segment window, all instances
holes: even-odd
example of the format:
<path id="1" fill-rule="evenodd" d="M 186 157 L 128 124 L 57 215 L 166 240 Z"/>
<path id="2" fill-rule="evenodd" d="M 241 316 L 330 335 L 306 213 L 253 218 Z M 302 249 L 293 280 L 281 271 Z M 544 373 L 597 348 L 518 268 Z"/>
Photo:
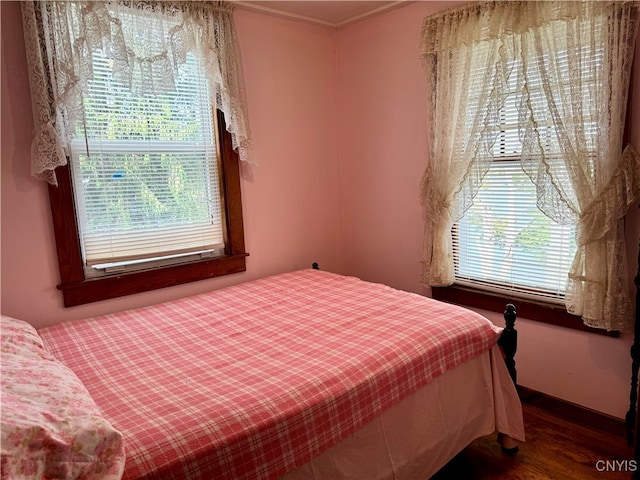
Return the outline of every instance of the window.
<path id="1" fill-rule="evenodd" d="M 167 264 L 205 255 L 210 257 L 221 256 L 224 251 L 217 145 L 214 133 L 214 123 L 206 79 L 195 56 L 189 53 L 176 78 L 175 89 L 157 95 L 136 95 L 126 86 L 114 79 L 113 62 L 97 52 L 93 55 L 93 75 L 84 98 L 85 121 L 78 128 L 72 144 L 70 161 L 86 277 L 146 268 L 152 263 Z"/>
<path id="2" fill-rule="evenodd" d="M 517 297 L 562 304 L 566 285 L 567 276 L 575 251 L 575 226 L 557 224 L 537 209 L 535 187 L 520 167 L 519 161 L 493 161 L 472 206 L 453 230 L 453 241 L 456 284 L 480 288 Z"/>
<path id="3" fill-rule="evenodd" d="M 536 186 L 522 169 L 520 161 L 522 151 L 519 130 L 518 90 L 517 85 L 522 82 L 522 63 L 512 60 L 507 67 L 509 73 L 505 98 L 494 125 L 497 133 L 489 149 L 491 163 L 472 204 L 452 230 L 454 264 L 456 284 L 505 295 L 511 298 L 521 298 L 563 305 L 568 273 L 576 251 L 575 224 L 570 221 L 560 225 L 538 209 Z M 542 101 L 541 84 L 529 80 L 532 101 Z M 543 133 L 542 138 L 551 143 L 554 136 Z M 561 155 L 558 147 L 549 146 L 549 150 Z M 539 130 L 549 131 L 548 125 Z"/>
<path id="4" fill-rule="evenodd" d="M 144 69 L 136 70 L 130 78 L 132 85 L 122 81 L 112 59 L 100 49 L 91 54 L 93 72 L 82 98 L 84 119 L 77 123 L 70 143 L 68 165 L 55 169 L 59 185 L 49 189 L 61 279 L 60 288 L 67 307 L 233 273 L 246 270 L 238 155 L 233 149 L 231 135 L 227 132 L 224 115 L 212 104 L 206 71 L 196 55 L 188 51 L 174 78 L 175 85 L 159 85 L 152 95 L 137 87 L 143 84 Z M 120 20 L 141 20 L 142 11 L 121 9 Z M 159 35 L 166 36 L 176 20 L 168 17 L 158 24 L 167 29 Z"/>
<path id="5" fill-rule="evenodd" d="M 59 186 L 49 186 L 51 208 L 61 279 L 61 283 L 58 287 L 63 293 L 65 307 L 73 306 L 219 276 L 245 271 L 245 253 L 240 190 L 239 166 L 236 152 L 232 149 L 230 135 L 223 130 L 224 118 L 218 113 L 218 130 L 221 142 L 220 169 L 221 184 L 224 190 L 223 231 L 225 238 L 224 255 L 213 258 L 204 257 L 171 265 L 155 266 L 126 273 L 116 272 L 96 278 L 90 278 L 85 275 L 85 269 L 79 236 L 70 170 L 66 165 L 56 168 Z"/>
<path id="6" fill-rule="evenodd" d="M 564 313 L 570 315 L 565 323 L 611 331 L 625 330 L 632 324 L 632 307 L 626 286 L 627 272 L 623 233 L 623 218 L 638 194 L 630 187 L 640 173 L 640 155 L 625 140 L 623 134 L 639 10 L 636 2 L 486 2 L 468 5 L 424 18 L 422 56 L 425 61 L 428 101 L 429 160 L 422 183 L 422 196 L 428 222 L 425 232 L 424 281 L 435 288 L 434 297 L 494 310 L 494 298 L 517 299 L 519 307 L 533 305 L 540 314 L 521 312 L 525 317 L 555 322 Z"/>
<path id="7" fill-rule="evenodd" d="M 49 186 L 51 208 L 61 279 L 61 283 L 58 287 L 63 293 L 65 307 L 73 306 L 219 276 L 245 271 L 245 253 L 241 202 L 239 168 L 237 154 L 232 148 L 230 136 L 224 129 L 224 118 L 219 111 L 217 131 L 220 139 L 220 181 L 224 194 L 223 223 L 222 227 L 225 239 L 224 254 L 210 258 L 206 255 L 201 258 L 163 266 L 151 265 L 147 268 L 124 273 L 116 271 L 112 273 L 91 278 L 85 274 L 86 266 L 82 253 L 70 170 L 67 165 L 56 168 L 59 186 Z"/>
<path id="8" fill-rule="evenodd" d="M 582 328 L 564 309 L 564 298 L 568 273 L 576 251 L 574 222 L 557 223 L 541 212 L 537 205 L 536 186 L 521 168 L 522 144 L 520 140 L 518 103 L 524 99 L 518 93 L 518 84 L 522 82 L 522 63 L 512 59 L 507 66 L 508 78 L 501 107 L 491 126 L 496 132 L 490 143 L 481 153 L 490 160 L 490 164 L 471 206 L 466 210 L 462 218 L 452 226 L 451 233 L 455 276 L 454 287 L 433 289 L 434 297 L 479 307 L 503 309 L 506 300 L 517 303 L 521 314 L 529 318 L 550 319 L 555 323 Z M 472 104 L 482 109 L 481 89 L 482 79 L 486 72 L 479 70 L 471 72 L 470 95 L 478 100 Z M 533 99 L 543 100 L 540 83 L 530 86 Z M 546 126 L 542 137 L 551 142 L 550 126 Z M 470 125 L 478 109 L 471 109 L 466 122 Z M 487 50 L 488 45 L 476 45 L 478 49 Z"/>

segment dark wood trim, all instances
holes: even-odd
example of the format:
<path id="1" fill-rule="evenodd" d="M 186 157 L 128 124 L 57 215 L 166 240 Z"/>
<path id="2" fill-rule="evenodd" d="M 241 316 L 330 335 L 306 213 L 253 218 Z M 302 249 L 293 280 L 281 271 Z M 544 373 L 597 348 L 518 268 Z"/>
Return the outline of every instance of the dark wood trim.
<path id="1" fill-rule="evenodd" d="M 221 183 L 225 195 L 224 211 L 227 224 L 227 235 L 225 239 L 225 255 L 241 255 L 245 254 L 243 218 L 240 184 L 240 171 L 238 154 L 234 151 L 231 136 L 227 131 L 223 111 L 217 110 L 217 128 L 220 140 Z"/>
<path id="2" fill-rule="evenodd" d="M 518 334 L 515 328 L 515 323 L 517 314 L 515 306 L 512 304 L 507 304 L 504 311 L 505 326 L 498 341 L 498 343 L 503 353 L 506 366 L 514 385 L 517 385 L 517 375 L 515 357 L 517 349 Z"/>
<path id="3" fill-rule="evenodd" d="M 630 351 L 632 360 L 631 369 L 631 377 L 630 406 L 625 418 L 625 423 L 627 434 L 627 442 L 630 447 L 634 447 L 634 456 L 636 461 L 640 466 L 640 423 L 637 417 L 637 413 L 640 408 L 640 400 L 638 396 L 638 374 L 640 366 L 640 240 L 639 238 L 638 261 L 636 274 L 634 278 L 634 282 L 636 289 L 635 299 L 636 299 L 635 313 L 634 334 L 633 342 Z M 636 471 L 633 478 L 640 479 L 640 472 Z"/>
<path id="4" fill-rule="evenodd" d="M 502 312 L 505 304 L 512 303 L 516 305 L 519 317 L 586 332 L 615 337 L 619 337 L 619 332 L 608 332 L 604 330 L 591 328 L 583 324 L 580 317 L 568 314 L 563 307 L 550 304 L 539 303 L 521 299 L 516 299 L 467 287 L 455 285 L 447 287 L 432 287 L 432 295 L 434 299 L 496 312 Z"/>
<path id="5" fill-rule="evenodd" d="M 224 194 L 225 236 L 225 257 L 192 261 L 186 263 L 110 276 L 90 279 L 85 278 L 79 236 L 70 167 L 67 165 L 56 168 L 58 186 L 49 186 L 49 195 L 61 283 L 56 287 L 62 291 L 65 307 L 69 307 L 216 277 L 246 271 L 246 258 L 248 254 L 245 250 L 238 153 L 233 150 L 231 136 L 226 130 L 223 113 L 217 112 L 217 131 L 220 144 L 220 182 Z"/>
<path id="6" fill-rule="evenodd" d="M 517 388 L 522 402 L 535 406 L 575 423 L 585 425 L 613 434 L 622 438 L 626 438 L 625 424 L 623 420 L 573 403 L 523 386 L 518 386 Z"/>
<path id="7" fill-rule="evenodd" d="M 631 401 L 635 400 L 634 405 L 636 409 L 640 409 L 640 399 L 638 399 L 638 370 L 640 363 L 640 241 L 639 243 L 638 260 L 637 273 L 634 279 L 636 290 L 635 322 L 634 331 L 634 340 L 631 350 L 631 354 L 634 361 L 632 367 L 632 388 Z M 634 456 L 638 465 L 640 465 L 640 426 L 637 419 L 634 417 L 635 435 L 635 445 Z M 634 473 L 634 479 L 640 479 L 640 469 Z M 629 438 L 632 443 L 633 429 L 629 433 Z M 633 416 L 636 417 L 636 411 Z"/>
<path id="8" fill-rule="evenodd" d="M 56 247 L 60 276 L 62 282 L 77 282 L 84 279 L 81 250 L 77 225 L 77 217 L 73 199 L 74 195 L 69 164 L 56 168 L 55 173 L 57 178 L 58 186 L 50 185 L 48 186 L 52 220 L 56 243 Z"/>
<path id="9" fill-rule="evenodd" d="M 74 306 L 128 295 L 134 293 L 138 293 L 216 277 L 246 271 L 245 258 L 248 254 L 241 254 L 203 261 L 197 261 L 190 263 L 114 276 L 85 280 L 79 282 L 62 284 L 57 287 L 64 292 L 65 307 Z"/>

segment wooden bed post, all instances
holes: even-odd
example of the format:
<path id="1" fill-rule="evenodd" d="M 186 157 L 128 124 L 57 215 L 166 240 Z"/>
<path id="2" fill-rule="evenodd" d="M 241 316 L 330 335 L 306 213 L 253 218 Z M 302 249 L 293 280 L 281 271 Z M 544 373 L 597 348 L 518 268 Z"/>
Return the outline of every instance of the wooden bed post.
<path id="1" fill-rule="evenodd" d="M 516 313 L 516 306 L 510 303 L 506 305 L 504 313 L 505 323 L 505 327 L 498 342 L 498 344 L 501 348 L 505 357 L 505 362 L 509 373 L 515 386 L 517 386 L 517 372 L 515 366 L 515 355 L 517 348 L 517 330 L 515 329 Z"/>
<path id="2" fill-rule="evenodd" d="M 515 305 L 510 303 L 506 305 L 504 312 L 505 327 L 498 341 L 500 347 L 504 356 L 504 360 L 508 371 L 515 387 L 517 387 L 517 372 L 515 366 L 515 356 L 517 348 L 517 332 L 515 328 L 515 323 L 517 314 Z M 501 449 L 505 454 L 512 455 L 516 454 L 519 450 L 518 443 L 514 440 L 502 433 L 498 433 L 497 440 L 500 445 Z"/>
<path id="3" fill-rule="evenodd" d="M 634 337 L 630 352 L 632 359 L 630 401 L 629 409 L 625 418 L 625 422 L 628 435 L 628 446 L 633 446 L 636 442 L 636 453 L 638 452 L 637 438 L 634 438 L 634 431 L 637 427 L 636 422 L 636 412 L 638 397 L 638 373 L 640 365 L 640 252 L 639 250 L 638 267 L 638 272 L 635 277 L 636 295 L 636 306 L 634 332 Z M 639 436 L 636 433 L 635 437 Z"/>
<path id="4" fill-rule="evenodd" d="M 638 468 L 634 472 L 633 479 L 640 479 L 640 431 L 637 419 L 638 399 L 638 372 L 640 365 L 640 246 L 639 244 L 638 259 L 638 269 L 634 281 L 636 289 L 636 302 L 635 313 L 634 336 L 633 343 L 630 350 L 632 362 L 630 402 L 629 409 L 625 417 L 625 425 L 627 430 L 629 447 L 635 446 L 634 457 Z"/>

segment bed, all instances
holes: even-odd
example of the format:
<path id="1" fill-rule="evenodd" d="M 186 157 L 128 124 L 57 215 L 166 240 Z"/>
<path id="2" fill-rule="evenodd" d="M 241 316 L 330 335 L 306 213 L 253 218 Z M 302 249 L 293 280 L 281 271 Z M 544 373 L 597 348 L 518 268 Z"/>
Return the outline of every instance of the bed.
<path id="1" fill-rule="evenodd" d="M 304 269 L 157 305 L 83 320 L 66 322 L 36 331 L 20 320 L 3 317 L 2 376 L 2 478 L 37 478 L 40 471 L 46 478 L 203 479 L 427 479 L 474 439 L 497 431 L 511 439 L 525 441 L 521 406 L 499 342 L 502 330 L 473 311 L 381 285 L 314 269 Z"/>

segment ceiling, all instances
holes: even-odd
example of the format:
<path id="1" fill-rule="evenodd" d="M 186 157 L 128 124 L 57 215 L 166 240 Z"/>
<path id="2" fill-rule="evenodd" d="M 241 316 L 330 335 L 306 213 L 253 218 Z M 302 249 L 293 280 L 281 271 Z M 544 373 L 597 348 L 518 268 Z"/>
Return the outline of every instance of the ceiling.
<path id="1" fill-rule="evenodd" d="M 337 28 L 357 20 L 383 12 L 407 3 L 413 3 L 407 0 L 379 1 L 367 1 L 353 0 L 349 1 L 337 0 L 312 0 L 280 1 L 276 0 L 256 1 L 251 0 L 243 1 L 235 1 L 238 6 L 266 13 L 285 16 Z"/>

